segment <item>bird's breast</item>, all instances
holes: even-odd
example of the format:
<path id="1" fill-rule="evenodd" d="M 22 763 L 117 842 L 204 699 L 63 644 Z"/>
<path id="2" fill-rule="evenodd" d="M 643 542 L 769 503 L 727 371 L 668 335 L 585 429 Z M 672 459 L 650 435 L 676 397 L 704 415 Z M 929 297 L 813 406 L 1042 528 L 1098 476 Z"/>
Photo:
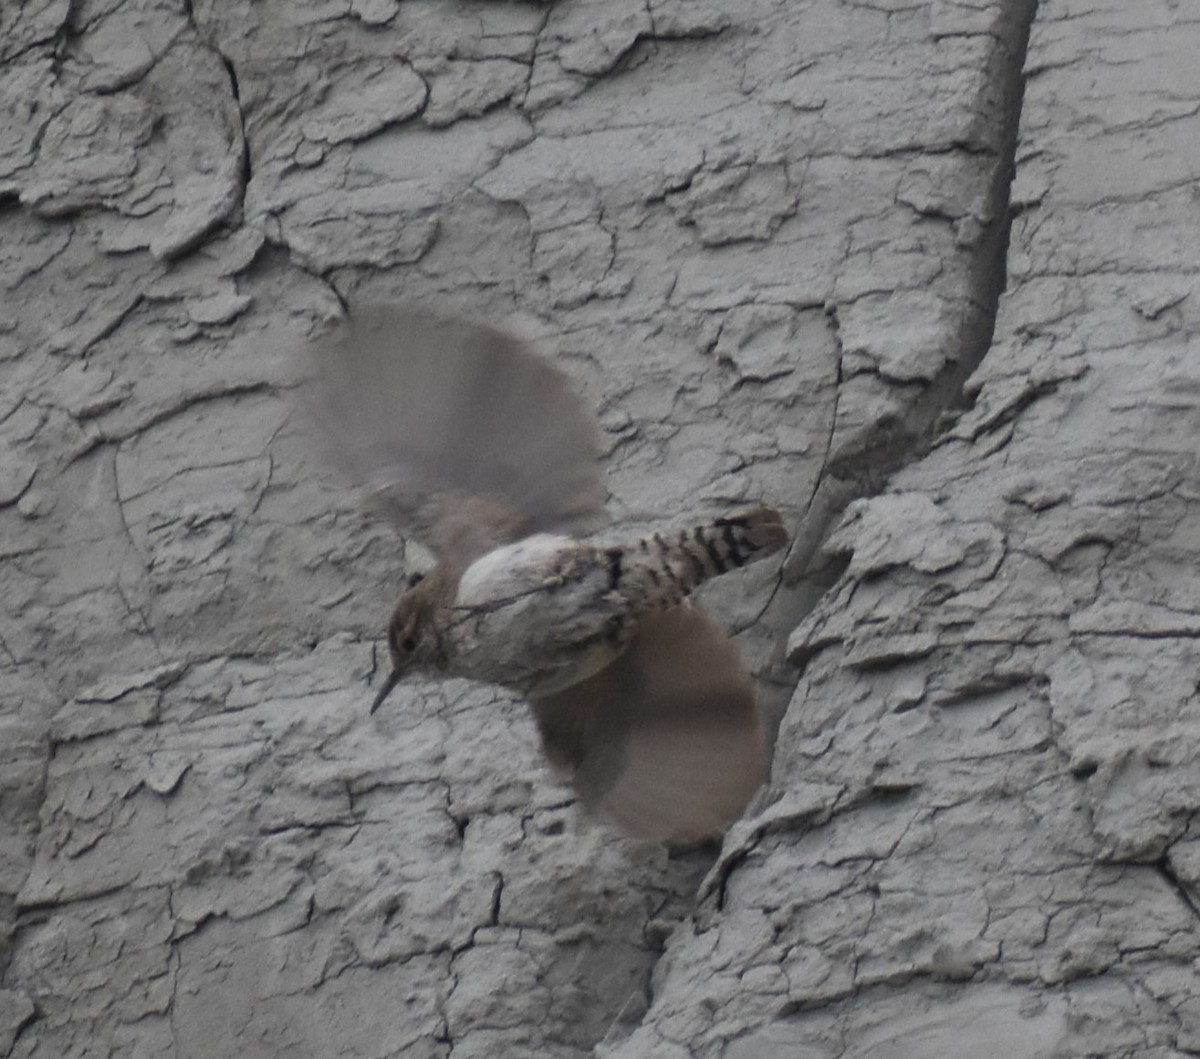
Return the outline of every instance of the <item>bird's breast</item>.
<path id="1" fill-rule="evenodd" d="M 444 637 L 457 674 L 514 688 L 525 694 L 572 683 L 601 669 L 619 652 L 630 630 L 627 601 L 611 589 L 611 565 L 604 551 L 569 537 L 541 533 L 495 550 L 476 560 L 461 577 L 454 604 L 450 609 Z"/>

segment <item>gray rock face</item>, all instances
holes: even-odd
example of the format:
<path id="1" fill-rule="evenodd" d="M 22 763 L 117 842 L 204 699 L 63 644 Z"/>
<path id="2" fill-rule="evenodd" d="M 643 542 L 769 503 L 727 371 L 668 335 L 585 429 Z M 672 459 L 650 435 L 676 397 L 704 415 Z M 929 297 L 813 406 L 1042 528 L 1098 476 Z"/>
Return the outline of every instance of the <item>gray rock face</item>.
<path id="1" fill-rule="evenodd" d="M 1197 648 L 1200 379 L 1195 193 L 1200 26 L 1183 4 L 970 0 L 854 5 L 818 0 L 511 3 L 46 3 L 0 9 L 0 284 L 0 1056 L 768 1057 L 998 1055 L 1180 1057 L 1200 1050 Z M 424 299 L 521 330 L 555 357 L 602 420 L 609 499 L 621 533 L 758 500 L 780 507 L 801 531 L 783 568 L 768 563 L 711 587 L 780 720 L 771 785 L 716 853 L 635 846 L 582 820 L 538 759 L 533 722 L 510 696 L 462 682 L 413 684 L 374 720 L 366 715 L 384 620 L 409 571 L 424 565 L 325 465 L 296 409 L 297 344 L 342 302 Z"/>

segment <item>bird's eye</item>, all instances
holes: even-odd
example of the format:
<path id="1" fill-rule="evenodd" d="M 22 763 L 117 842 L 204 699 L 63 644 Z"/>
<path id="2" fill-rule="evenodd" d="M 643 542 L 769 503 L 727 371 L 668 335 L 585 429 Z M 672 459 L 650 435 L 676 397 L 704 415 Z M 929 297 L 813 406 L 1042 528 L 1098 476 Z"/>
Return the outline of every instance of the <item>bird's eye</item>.
<path id="1" fill-rule="evenodd" d="M 409 575 L 407 582 L 409 588 L 413 588 L 423 580 L 425 575 L 420 572 L 415 572 Z"/>
<path id="2" fill-rule="evenodd" d="M 404 651 L 411 653 L 415 648 L 416 644 L 415 639 L 411 636 L 406 636 L 401 642 L 401 646 Z"/>

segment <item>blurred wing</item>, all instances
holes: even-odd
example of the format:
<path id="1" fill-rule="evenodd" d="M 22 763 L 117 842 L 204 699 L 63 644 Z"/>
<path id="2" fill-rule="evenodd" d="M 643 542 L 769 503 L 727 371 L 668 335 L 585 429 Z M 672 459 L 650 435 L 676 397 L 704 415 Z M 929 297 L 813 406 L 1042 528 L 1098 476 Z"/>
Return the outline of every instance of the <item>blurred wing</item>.
<path id="1" fill-rule="evenodd" d="M 558 369 L 534 353 L 525 343 L 503 332 L 413 307 L 377 306 L 361 308 L 313 346 L 317 371 L 315 410 L 341 464 L 373 492 L 377 503 L 405 534 L 420 536 L 440 557 L 468 559 L 516 537 L 540 531 L 580 534 L 603 523 L 605 491 L 599 468 L 599 440 L 596 422 Z"/>
<path id="2" fill-rule="evenodd" d="M 549 763 L 569 777 L 586 809 L 636 837 L 650 840 L 695 841 L 717 833 L 740 814 L 765 777 L 767 762 L 764 729 L 752 682 L 735 645 L 716 625 L 689 604 L 643 618 L 627 651 L 600 673 L 563 691 L 532 702 Z"/>

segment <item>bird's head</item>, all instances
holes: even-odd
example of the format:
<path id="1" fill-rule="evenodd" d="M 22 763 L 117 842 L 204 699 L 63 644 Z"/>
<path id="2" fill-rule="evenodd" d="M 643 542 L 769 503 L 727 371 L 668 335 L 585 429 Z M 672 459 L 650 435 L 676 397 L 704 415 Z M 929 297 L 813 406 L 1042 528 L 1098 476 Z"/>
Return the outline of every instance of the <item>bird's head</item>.
<path id="1" fill-rule="evenodd" d="M 423 668 L 431 663 L 437 648 L 437 639 L 433 626 L 433 617 L 428 581 L 420 575 L 413 575 L 409 582 L 409 590 L 402 596 L 392 614 L 388 628 L 388 646 L 393 668 L 373 701 L 370 712 L 374 713 L 404 676 L 415 669 Z"/>

